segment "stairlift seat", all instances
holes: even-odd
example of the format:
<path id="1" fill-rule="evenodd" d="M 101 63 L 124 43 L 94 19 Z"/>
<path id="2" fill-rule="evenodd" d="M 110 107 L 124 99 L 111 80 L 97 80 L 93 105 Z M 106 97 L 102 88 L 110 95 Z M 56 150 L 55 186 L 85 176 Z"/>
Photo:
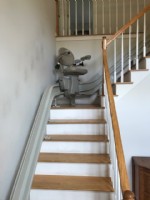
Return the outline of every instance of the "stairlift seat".
<path id="1" fill-rule="evenodd" d="M 64 69 L 63 73 L 65 76 L 70 75 L 83 75 L 87 73 L 88 72 L 87 69 L 83 69 L 75 67 L 70 67 L 72 68 L 68 68 Z"/>

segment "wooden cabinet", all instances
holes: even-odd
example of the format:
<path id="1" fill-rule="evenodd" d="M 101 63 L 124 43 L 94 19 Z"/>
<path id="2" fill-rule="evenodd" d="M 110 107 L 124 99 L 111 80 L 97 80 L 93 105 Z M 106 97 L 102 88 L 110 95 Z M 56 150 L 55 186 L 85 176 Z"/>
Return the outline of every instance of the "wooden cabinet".
<path id="1" fill-rule="evenodd" d="M 133 157 L 132 160 L 132 167 L 133 189 L 134 194 L 135 192 L 136 200 L 150 200 L 150 157 Z"/>

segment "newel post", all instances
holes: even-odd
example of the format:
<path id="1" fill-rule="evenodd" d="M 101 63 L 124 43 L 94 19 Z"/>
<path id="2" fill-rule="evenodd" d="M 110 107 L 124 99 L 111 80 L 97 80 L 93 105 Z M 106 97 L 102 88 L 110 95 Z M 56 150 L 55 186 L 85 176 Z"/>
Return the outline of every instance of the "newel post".
<path id="1" fill-rule="evenodd" d="M 102 40 L 102 49 L 105 50 L 106 50 L 107 46 L 107 41 L 106 37 L 103 37 Z"/>
<path id="2" fill-rule="evenodd" d="M 135 196 L 133 192 L 129 190 L 126 190 L 123 195 L 123 200 L 135 200 Z"/>

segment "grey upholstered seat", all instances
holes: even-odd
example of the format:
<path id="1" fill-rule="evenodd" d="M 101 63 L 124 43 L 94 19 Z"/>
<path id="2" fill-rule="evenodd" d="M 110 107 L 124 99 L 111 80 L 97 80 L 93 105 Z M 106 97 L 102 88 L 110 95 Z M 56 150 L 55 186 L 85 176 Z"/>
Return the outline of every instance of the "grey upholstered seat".
<path id="1" fill-rule="evenodd" d="M 87 73 L 88 72 L 87 69 L 83 69 L 75 67 L 72 67 L 64 69 L 63 73 L 64 73 L 65 76 L 70 75 L 83 75 Z"/>

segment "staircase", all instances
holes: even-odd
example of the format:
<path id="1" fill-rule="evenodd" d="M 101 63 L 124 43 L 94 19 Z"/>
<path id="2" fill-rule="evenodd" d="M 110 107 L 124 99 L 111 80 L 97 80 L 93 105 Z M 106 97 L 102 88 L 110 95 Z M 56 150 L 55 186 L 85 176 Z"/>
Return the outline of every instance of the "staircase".
<path id="1" fill-rule="evenodd" d="M 119 80 L 115 83 L 112 84 L 113 92 L 115 96 L 114 97 L 116 101 L 123 97 L 125 95 L 131 90 L 135 87 L 150 74 L 150 57 L 146 56 L 148 57 L 143 58 L 139 64 L 139 69 L 136 70 L 133 66 L 133 69 L 127 71 L 124 75 L 124 82 L 120 82 L 120 80 Z"/>
<path id="2" fill-rule="evenodd" d="M 47 134 L 44 139 L 41 149 L 30 194 L 30 200 L 46 200 L 50 199 L 55 200 L 74 200 L 78 199 L 87 200 L 96 200 L 101 199 L 106 200 L 110 200 L 114 199 L 112 178 L 110 177 L 111 161 L 109 154 L 109 141 L 107 133 L 107 123 L 105 119 L 105 108 L 95 105 L 79 105 L 74 107 L 70 106 L 53 107 L 50 111 L 50 119 L 47 124 Z"/>

